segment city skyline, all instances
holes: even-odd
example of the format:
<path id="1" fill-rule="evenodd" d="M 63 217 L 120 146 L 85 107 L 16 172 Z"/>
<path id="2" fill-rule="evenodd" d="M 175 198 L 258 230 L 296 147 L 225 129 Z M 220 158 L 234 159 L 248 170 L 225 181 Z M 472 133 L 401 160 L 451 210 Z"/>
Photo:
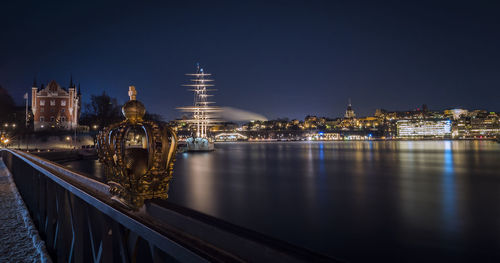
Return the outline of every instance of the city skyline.
<path id="1" fill-rule="evenodd" d="M 344 118 L 346 113 L 346 108 L 354 111 L 356 116 L 361 118 L 366 117 L 373 116 L 377 110 L 384 110 L 390 112 L 400 112 L 421 111 L 425 110 L 439 112 L 447 110 L 460 109 L 470 110 L 471 111 L 478 110 L 490 112 L 500 112 L 500 111 L 492 109 L 487 109 L 480 106 L 472 108 L 460 107 L 453 107 L 431 108 L 425 103 L 416 106 L 412 108 L 400 109 L 395 109 L 379 105 L 379 107 L 374 108 L 370 113 L 369 109 L 366 114 L 358 114 L 357 106 L 352 104 L 351 98 L 350 97 L 344 105 L 344 111 L 327 115 L 322 115 L 314 112 L 304 113 L 301 115 L 293 117 L 287 116 L 278 116 L 271 118 L 267 118 L 270 120 L 275 120 L 287 118 L 291 120 L 293 119 L 302 120 L 309 116 L 332 118 Z M 266 117 L 258 114 L 250 110 L 248 111 L 229 107 L 225 107 L 222 105 L 221 111 L 229 110 L 230 111 L 235 111 L 225 115 L 248 115 Z M 46 83 L 40 83 L 35 79 L 32 84 L 37 84 L 38 89 L 45 88 L 52 83 L 58 84 L 67 91 L 68 88 L 56 81 L 52 80 Z M 177 109 L 178 114 L 169 119 L 160 114 L 167 121 L 181 118 L 185 116 L 184 112 Z M 25 99 L 21 104 L 19 98 L 13 98 L 17 102 L 18 106 L 23 106 Z M 113 95 L 103 90 L 102 92 L 114 99 L 116 99 Z M 90 97 L 87 101 L 83 100 L 82 107 L 85 108 L 85 105 L 90 101 Z M 99 93 L 97 94 L 90 94 L 84 97 L 88 97 L 91 95 L 102 95 L 103 93 Z M 122 101 L 118 101 L 118 105 L 122 105 Z M 29 95 L 30 104 L 31 106 L 31 98 Z M 31 84 L 30 92 L 33 87 Z M 155 112 L 151 112 L 149 113 L 158 114 Z M 231 122 L 231 119 L 227 120 Z M 249 121 L 254 119 L 248 119 Z M 83 112 L 85 112 L 84 108 Z"/>
<path id="2" fill-rule="evenodd" d="M 499 19 L 496 15 L 498 4 L 437 3 L 424 1 L 417 4 L 399 3 L 335 3 L 319 1 L 314 3 L 297 2 L 247 3 L 216 2 L 212 3 L 157 3 L 138 6 L 132 2 L 95 4 L 83 3 L 65 4 L 54 2 L 26 6 L 15 3 L 2 4 L 7 15 L 1 19 L 7 27 L 2 31 L 5 39 L 0 45 L 4 52 L 0 61 L 0 84 L 8 90 L 20 105 L 24 93 L 29 91 L 34 76 L 46 84 L 54 78 L 63 86 L 68 86 L 70 74 L 81 84 L 83 100 L 88 101 L 91 94 L 99 94 L 104 90 L 109 94 L 115 94 L 120 103 L 127 101 L 122 91 L 132 84 L 141 90 L 140 97 L 151 111 L 171 120 L 182 115 L 174 109 L 190 102 L 192 97 L 183 90 L 184 73 L 192 71 L 196 62 L 200 62 L 207 72 L 214 74 L 219 90 L 216 94 L 218 104 L 259 113 L 270 119 L 281 117 L 300 118 L 308 114 L 323 116 L 340 116 L 344 112 L 348 97 L 352 99 L 354 109 L 360 116 L 368 116 L 381 105 L 390 110 L 404 110 L 417 108 L 424 103 L 431 109 L 464 108 L 497 111 L 500 81 L 496 76 L 499 71 L 500 52 L 496 47 L 500 44 Z"/>

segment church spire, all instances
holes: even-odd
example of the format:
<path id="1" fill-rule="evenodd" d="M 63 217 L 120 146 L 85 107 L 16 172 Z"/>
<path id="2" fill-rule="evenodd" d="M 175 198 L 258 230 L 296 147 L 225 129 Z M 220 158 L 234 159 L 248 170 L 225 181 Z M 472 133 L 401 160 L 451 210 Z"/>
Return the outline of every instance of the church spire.
<path id="1" fill-rule="evenodd" d="M 78 85 L 77 95 L 80 96 L 81 95 L 80 82 Z"/>
<path id="2" fill-rule="evenodd" d="M 355 114 L 353 109 L 352 108 L 351 100 L 349 97 L 348 101 L 348 105 L 344 116 L 349 119 L 355 118 L 356 115 Z"/>
<path id="3" fill-rule="evenodd" d="M 32 88 L 33 87 L 37 87 L 36 75 L 33 80 Z"/>
<path id="4" fill-rule="evenodd" d="M 70 81 L 69 88 L 73 88 L 74 87 L 72 75 L 71 73 L 70 77 Z"/>

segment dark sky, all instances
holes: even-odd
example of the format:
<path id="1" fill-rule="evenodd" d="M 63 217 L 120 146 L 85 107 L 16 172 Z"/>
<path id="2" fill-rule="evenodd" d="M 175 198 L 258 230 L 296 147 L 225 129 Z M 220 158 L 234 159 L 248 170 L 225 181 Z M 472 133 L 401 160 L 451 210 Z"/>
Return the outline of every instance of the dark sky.
<path id="1" fill-rule="evenodd" d="M 188 79 L 182 74 L 192 72 L 196 62 L 200 62 L 207 72 L 214 73 L 218 90 L 215 97 L 217 104 L 252 111 L 271 118 L 280 117 L 302 118 L 307 114 L 335 117 L 343 114 L 348 98 L 352 98 L 354 109 L 361 115 L 372 114 L 376 108 L 411 109 L 426 103 L 432 109 L 459 107 L 500 111 L 500 1 L 392 1 L 384 3 L 380 1 L 212 1 L 118 1 L 61 1 L 2 1 L 0 9 L 0 83 L 21 103 L 23 93 L 29 90 L 34 76 L 45 83 L 53 78 L 64 86 L 68 85 L 70 74 L 81 84 L 85 102 L 91 95 L 106 91 L 123 103 L 127 98 L 128 85 L 136 85 L 141 99 L 149 110 L 170 119 L 181 116 L 174 108 L 192 103 L 192 95 L 181 86 Z"/>

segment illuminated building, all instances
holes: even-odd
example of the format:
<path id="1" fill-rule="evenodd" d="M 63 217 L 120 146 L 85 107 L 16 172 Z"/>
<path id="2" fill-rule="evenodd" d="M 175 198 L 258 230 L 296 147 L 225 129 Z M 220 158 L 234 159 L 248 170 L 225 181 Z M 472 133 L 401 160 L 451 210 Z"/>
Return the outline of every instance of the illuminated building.
<path id="1" fill-rule="evenodd" d="M 437 137 L 442 138 L 451 136 L 451 130 L 452 124 L 450 120 L 398 120 L 396 124 L 397 124 L 397 131 L 398 137 L 403 138 L 420 138 L 431 137 L 435 138 Z"/>
<path id="2" fill-rule="evenodd" d="M 458 120 L 459 118 L 464 117 L 468 115 L 468 110 L 462 109 L 451 109 L 449 110 L 445 110 L 444 112 L 444 116 L 447 117 L 451 118 L 454 120 Z"/>
<path id="3" fill-rule="evenodd" d="M 500 135 L 500 120 L 499 115 L 493 112 L 488 113 L 484 111 L 475 111 L 467 117 L 463 117 L 455 121 L 453 129 L 453 138 L 483 138 L 494 137 Z"/>
<path id="4" fill-rule="evenodd" d="M 235 123 L 231 122 L 219 122 L 221 123 L 215 124 L 209 129 L 212 132 L 220 132 L 225 131 L 223 132 L 231 131 L 235 131 L 238 127 L 239 126 Z"/>
<path id="5" fill-rule="evenodd" d="M 352 108 L 351 100 L 349 98 L 348 105 L 348 106 L 345 113 L 345 118 L 351 119 L 356 117 L 356 116 L 353 109 Z"/>
<path id="6" fill-rule="evenodd" d="M 318 141 L 322 141 L 341 140 L 342 139 L 341 135 L 338 133 L 332 133 L 318 132 L 316 133 L 307 133 L 303 135 L 308 140 Z"/>
<path id="7" fill-rule="evenodd" d="M 380 118 L 384 118 L 387 113 L 387 110 L 383 109 L 376 109 L 374 116 Z"/>
<path id="8" fill-rule="evenodd" d="M 61 87 L 57 82 L 53 80 L 44 88 L 43 83 L 39 89 L 34 82 L 32 89 L 32 110 L 34 118 L 34 131 L 38 130 L 52 128 L 64 129 L 68 130 L 77 128 L 80 111 L 81 95 L 78 87 L 78 92 L 72 80 L 70 80 L 70 84 L 67 90 Z"/>
<path id="9" fill-rule="evenodd" d="M 361 118 L 357 119 L 358 128 L 365 129 L 373 129 L 378 127 L 381 125 L 381 121 L 378 118 L 374 117 L 363 117 L 365 118 Z"/>
<path id="10" fill-rule="evenodd" d="M 307 129 L 312 129 L 317 128 L 318 124 L 318 118 L 315 116 L 309 116 L 309 115 L 305 117 L 304 123 L 304 127 Z"/>

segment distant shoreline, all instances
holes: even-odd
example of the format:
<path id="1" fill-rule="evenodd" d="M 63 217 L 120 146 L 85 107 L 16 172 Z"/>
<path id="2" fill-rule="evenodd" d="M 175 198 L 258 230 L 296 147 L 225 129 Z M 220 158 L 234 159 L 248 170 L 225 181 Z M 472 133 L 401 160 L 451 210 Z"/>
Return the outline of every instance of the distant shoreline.
<path id="1" fill-rule="evenodd" d="M 305 140 L 279 140 L 275 139 L 265 140 L 256 140 L 234 141 L 215 141 L 215 143 L 251 143 L 274 142 L 280 143 L 285 142 L 338 142 L 358 142 L 381 141 L 388 141 L 386 142 L 395 141 L 484 141 L 499 142 L 495 139 L 490 139 L 492 138 L 484 139 L 443 139 L 426 139 L 422 138 L 416 139 L 405 139 L 400 138 L 396 139 L 381 139 L 359 140 Z"/>

